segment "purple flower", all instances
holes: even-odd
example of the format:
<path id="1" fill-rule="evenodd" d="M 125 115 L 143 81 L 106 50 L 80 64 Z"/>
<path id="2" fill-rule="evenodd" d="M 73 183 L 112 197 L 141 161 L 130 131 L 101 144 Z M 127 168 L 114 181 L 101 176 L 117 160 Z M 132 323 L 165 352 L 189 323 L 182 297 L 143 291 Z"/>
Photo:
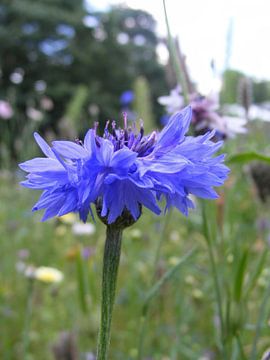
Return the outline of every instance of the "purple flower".
<path id="1" fill-rule="evenodd" d="M 208 131 L 212 130 L 216 130 L 216 139 L 222 138 L 233 137 L 238 134 L 242 134 L 248 132 L 245 127 L 247 120 L 242 117 L 223 116 L 218 112 L 219 104 L 218 94 L 214 93 L 207 96 L 202 96 L 197 93 L 189 94 L 190 104 L 193 112 L 192 123 L 196 134 L 203 134 Z M 158 98 L 158 102 L 162 105 L 166 107 L 167 112 L 171 114 L 176 111 L 181 110 L 184 106 L 184 99 L 181 92 L 182 92 L 181 87 L 178 86 L 171 91 L 169 96 L 163 96 Z"/>
<path id="2" fill-rule="evenodd" d="M 91 205 L 95 205 L 99 199 L 102 207 L 101 216 L 107 217 L 108 223 L 112 223 L 127 209 L 135 220 L 140 216 L 142 205 L 159 215 L 161 211 L 158 204 L 161 199 L 165 199 L 166 209 L 174 206 L 187 216 L 189 208 L 193 208 L 193 204 L 189 197 L 190 194 L 209 199 L 217 198 L 217 194 L 212 187 L 222 185 L 227 177 L 229 170 L 223 163 L 224 155 L 213 156 L 220 148 L 223 142 L 213 143 L 211 139 L 215 132 L 208 133 L 203 136 L 193 137 L 184 136 L 188 130 L 192 116 L 191 107 L 187 107 L 180 112 L 174 114 L 164 129 L 158 135 L 155 131 L 145 137 L 142 125 L 139 131 L 127 127 L 127 120 L 124 116 L 124 129 L 116 129 L 116 125 L 113 121 L 109 132 L 109 121 L 105 129 L 103 137 L 98 136 L 95 128 L 88 131 L 83 142 L 59 141 L 54 141 L 52 148 L 36 133 L 34 137 L 47 158 L 36 158 L 20 164 L 21 168 L 29 173 L 22 185 L 30 188 L 43 190 L 43 194 L 32 210 L 46 209 L 43 220 L 56 216 L 60 216 L 70 212 L 78 212 L 82 220 L 86 221 L 88 214 L 92 214 Z"/>

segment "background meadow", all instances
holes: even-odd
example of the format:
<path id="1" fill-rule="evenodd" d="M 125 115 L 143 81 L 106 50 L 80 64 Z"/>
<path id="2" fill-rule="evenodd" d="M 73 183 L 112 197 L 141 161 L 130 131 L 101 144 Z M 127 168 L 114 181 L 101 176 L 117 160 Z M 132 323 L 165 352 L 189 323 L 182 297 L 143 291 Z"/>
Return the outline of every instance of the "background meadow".
<path id="1" fill-rule="evenodd" d="M 88 3 L 58 0 L 54 2 L 46 1 L 1 2 L 0 7 L 0 59 L 1 76 L 0 81 L 0 225 L 0 358 L 5 360 L 94 359 L 99 323 L 102 261 L 105 229 L 98 219 L 82 228 L 76 215 L 69 215 L 41 223 L 41 213 L 32 213 L 31 208 L 40 195 L 18 185 L 25 175 L 17 167 L 17 163 L 38 155 L 39 151 L 32 137 L 33 131 L 38 131 L 49 141 L 55 138 L 81 138 L 86 130 L 98 119 L 101 129 L 108 118 L 121 120 L 121 111 L 127 111 L 130 120 L 143 118 L 146 131 L 163 126 L 166 110 L 158 103 L 157 98 L 170 92 L 177 84 L 176 75 L 170 62 L 161 61 L 157 51 L 158 45 L 166 46 L 166 38 L 156 31 L 156 22 L 150 13 L 118 5 L 106 11 L 98 11 Z M 264 79 L 258 79 L 228 65 L 220 71 L 209 61 L 213 81 L 218 79 L 220 95 L 220 110 L 226 104 L 234 115 L 238 115 L 240 110 L 248 117 L 247 132 L 225 140 L 224 149 L 231 172 L 225 186 L 219 189 L 220 198 L 213 202 L 195 200 L 196 209 L 186 218 L 174 210 L 158 218 L 145 209 L 139 221 L 124 232 L 123 245 L 112 328 L 111 359 L 124 360 L 139 359 L 139 348 L 143 349 L 141 359 L 166 360 L 202 360 L 221 359 L 222 347 L 226 347 L 227 359 L 262 359 L 265 351 L 270 348 L 270 270 L 269 259 L 270 231 L 269 208 L 267 200 L 270 185 L 268 179 L 270 125 L 269 121 L 270 82 Z M 30 275 L 33 267 L 51 266 L 61 271 L 64 277 L 60 283 L 33 280 Z M 254 168 L 259 165 L 259 188 L 254 181 Z M 222 334 L 219 313 L 219 303 L 223 314 Z M 220 299 L 218 304 L 215 280 L 218 284 Z M 197 87 L 196 79 L 191 78 L 192 87 Z M 65 348 L 67 355 L 59 354 Z M 264 202 L 258 195 L 263 192 Z M 212 260 L 216 270 L 215 277 Z"/>

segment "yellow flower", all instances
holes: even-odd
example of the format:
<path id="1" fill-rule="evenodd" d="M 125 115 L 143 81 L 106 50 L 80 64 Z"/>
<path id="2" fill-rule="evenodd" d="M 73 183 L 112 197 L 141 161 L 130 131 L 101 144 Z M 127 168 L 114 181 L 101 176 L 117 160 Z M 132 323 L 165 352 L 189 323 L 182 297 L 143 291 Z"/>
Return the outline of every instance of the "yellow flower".
<path id="1" fill-rule="evenodd" d="M 58 283 L 62 281 L 64 276 L 62 272 L 54 268 L 48 267 L 42 267 L 44 266 L 37 268 L 35 271 L 34 278 L 41 281 L 45 283 Z"/>
<path id="2" fill-rule="evenodd" d="M 77 216 L 73 213 L 69 213 L 60 217 L 58 217 L 59 220 L 65 224 L 69 224 L 70 225 L 76 222 L 77 220 Z"/>

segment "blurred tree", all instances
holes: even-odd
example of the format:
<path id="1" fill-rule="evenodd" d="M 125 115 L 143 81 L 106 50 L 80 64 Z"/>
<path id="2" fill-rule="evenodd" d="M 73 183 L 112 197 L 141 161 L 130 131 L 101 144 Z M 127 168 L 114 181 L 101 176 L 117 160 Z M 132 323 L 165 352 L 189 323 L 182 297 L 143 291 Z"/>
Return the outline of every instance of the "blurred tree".
<path id="1" fill-rule="evenodd" d="M 270 81 L 254 81 L 253 84 L 253 92 L 254 102 L 256 103 L 260 103 L 268 101 L 269 103 L 270 99 Z"/>
<path id="2" fill-rule="evenodd" d="M 156 49 L 158 44 L 161 40 L 156 36 L 156 22 L 150 14 L 141 10 L 136 10 L 121 6 L 119 7 L 113 7 L 110 12 L 96 14 L 100 17 L 100 21 L 103 25 L 103 29 L 107 35 L 106 44 L 109 47 L 116 48 L 115 42 L 123 48 L 128 57 L 128 62 L 125 58 L 110 56 L 109 62 L 113 60 L 124 65 L 122 67 L 116 66 L 113 63 L 111 68 L 118 69 L 120 73 L 125 68 L 133 82 L 139 76 L 143 76 L 151 86 L 151 93 L 150 98 L 152 105 L 155 119 L 159 119 L 163 112 L 162 108 L 157 102 L 157 98 L 168 91 L 166 83 L 164 67 L 159 63 Z M 111 91 L 114 91 L 122 86 L 119 82 L 120 75 L 118 72 L 115 77 L 118 84 L 111 83 Z M 129 87 L 127 86 L 125 90 L 129 89 L 133 84 Z M 142 118 L 142 113 L 137 115 Z"/>
<path id="3" fill-rule="evenodd" d="M 238 101 L 238 92 L 239 84 L 240 80 L 244 77 L 244 73 L 234 70 L 226 70 L 223 74 L 223 82 L 220 97 L 221 103 L 225 104 L 224 103 L 228 104 L 233 103 L 237 103 Z"/>
<path id="4" fill-rule="evenodd" d="M 221 103 L 242 103 L 241 95 L 239 97 L 239 90 L 241 90 L 241 86 L 248 78 L 250 88 L 250 92 L 252 92 L 252 102 L 258 104 L 266 101 L 270 101 L 270 81 L 258 81 L 246 76 L 245 74 L 239 71 L 230 69 L 225 71 L 223 75 L 223 85 L 221 91 Z"/>
<path id="5" fill-rule="evenodd" d="M 21 138 L 21 133 L 37 129 L 42 132 L 49 129 L 59 133 L 59 120 L 69 113 L 71 108 L 76 102 L 76 111 L 71 121 L 76 124 L 75 128 L 78 133 L 84 132 L 86 127 L 91 126 L 89 118 L 105 122 L 107 118 L 117 118 L 120 110 L 119 97 L 122 92 L 132 87 L 135 79 L 138 75 L 144 75 L 151 85 L 152 102 L 166 90 L 164 71 L 157 59 L 156 50 L 158 39 L 155 33 L 155 23 L 152 16 L 142 11 L 116 6 L 106 13 L 91 13 L 86 11 L 83 0 L 76 1 L 68 0 L 2 0 L 0 7 L 0 39 L 1 43 L 0 54 L 0 99 L 10 101 L 14 111 L 13 117 L 6 121 L 0 121 L 0 142 L 6 144 L 13 158 L 17 158 L 26 145 Z M 155 116 L 159 115 L 159 108 L 155 109 Z"/>

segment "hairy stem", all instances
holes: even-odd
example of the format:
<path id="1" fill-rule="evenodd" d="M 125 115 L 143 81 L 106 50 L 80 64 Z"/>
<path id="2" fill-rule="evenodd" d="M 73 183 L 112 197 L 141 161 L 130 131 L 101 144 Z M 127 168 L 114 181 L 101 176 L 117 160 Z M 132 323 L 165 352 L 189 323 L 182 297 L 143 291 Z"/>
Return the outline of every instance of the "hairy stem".
<path id="1" fill-rule="evenodd" d="M 120 258 L 121 251 L 122 229 L 114 225 L 108 225 L 107 227 L 105 248 L 104 250 L 103 267 L 102 288 L 101 311 L 101 320 L 98 343 L 97 356 L 97 360 L 107 360 L 110 341 L 111 325 L 112 316 L 113 308 L 114 303 L 118 269 Z"/>

